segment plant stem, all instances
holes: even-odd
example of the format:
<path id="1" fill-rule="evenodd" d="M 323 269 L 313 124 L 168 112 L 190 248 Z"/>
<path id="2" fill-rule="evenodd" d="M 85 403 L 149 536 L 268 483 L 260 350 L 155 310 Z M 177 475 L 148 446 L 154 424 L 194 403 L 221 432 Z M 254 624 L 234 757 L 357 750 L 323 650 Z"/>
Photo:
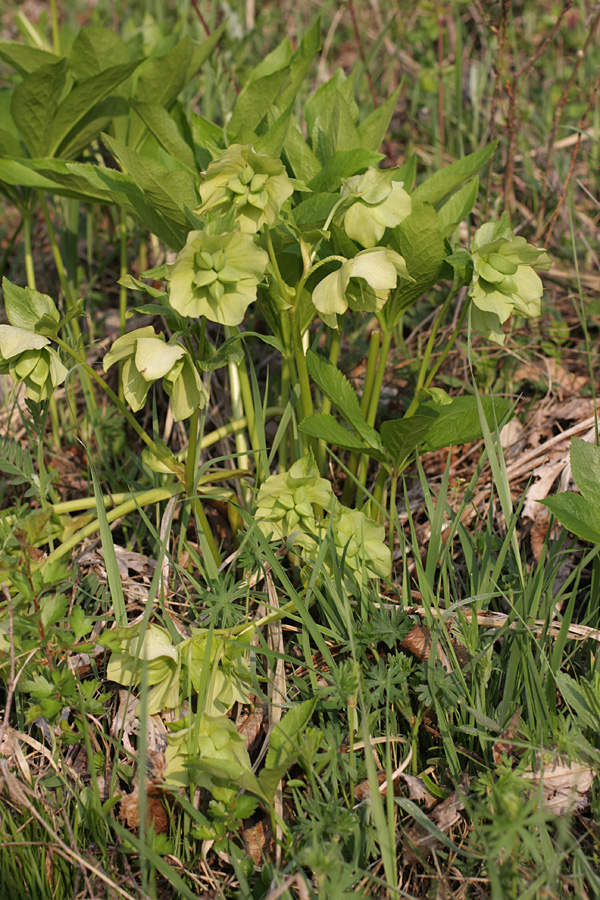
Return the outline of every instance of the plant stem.
<path id="1" fill-rule="evenodd" d="M 397 486 L 399 475 L 393 471 L 391 478 L 389 505 L 389 532 L 388 541 L 390 552 L 392 556 L 392 574 L 393 572 L 393 556 L 395 537 L 395 522 L 397 514 L 396 501 L 397 503 Z"/>
<path id="2" fill-rule="evenodd" d="M 329 360 L 333 365 L 337 367 L 340 352 L 343 322 L 343 318 L 338 315 L 338 328 L 332 331 L 329 353 Z M 325 471 L 327 459 L 326 444 L 321 439 L 318 443 L 318 466 L 322 476 Z M 329 414 L 331 409 L 331 402 L 328 396 L 323 396 L 321 407 L 322 414 Z"/>
<path id="3" fill-rule="evenodd" d="M 195 489 L 196 459 L 198 439 L 199 409 L 196 409 L 192 414 L 189 425 L 189 438 L 185 471 L 185 485 L 188 496 L 193 496 Z"/>
<path id="4" fill-rule="evenodd" d="M 387 329 L 382 331 L 381 340 L 381 345 L 376 375 L 369 400 L 366 418 L 369 425 L 373 427 L 376 419 L 386 366 L 388 356 L 393 335 L 393 329 Z M 368 454 L 362 454 L 360 461 L 360 469 L 358 474 L 358 478 L 360 487 L 357 493 L 357 503 L 365 492 L 361 490 L 366 484 L 368 469 Z"/>
<path id="5" fill-rule="evenodd" d="M 289 315 L 294 354 L 301 394 L 302 417 L 304 418 L 313 413 L 313 405 L 306 359 L 304 351 L 298 318 L 295 310 L 290 310 Z"/>
<path id="6" fill-rule="evenodd" d="M 58 20 L 57 4 L 56 0 L 50 0 L 51 14 L 52 29 L 53 45 L 54 51 L 57 56 L 60 56 L 60 32 Z"/>
<path id="7" fill-rule="evenodd" d="M 377 370 L 377 362 L 380 344 L 381 333 L 380 330 L 374 330 L 371 334 L 370 338 L 368 356 L 360 408 L 366 419 L 369 403 Z M 350 506 L 352 501 L 355 485 L 353 478 L 347 475 L 344 485 L 341 501 L 343 505 Z M 355 476 L 357 472 L 360 459 L 360 454 L 354 451 L 349 458 L 348 469 L 351 475 Z"/>
<path id="8" fill-rule="evenodd" d="M 157 503 L 170 498 L 182 492 L 183 486 L 179 484 L 175 484 L 162 488 L 155 488 L 135 495 L 107 512 L 106 517 L 109 524 L 117 519 L 134 511 L 137 507 Z M 49 565 L 68 554 L 70 550 L 83 540 L 98 531 L 100 527 L 99 519 L 96 519 L 82 528 L 61 544 L 45 559 L 32 566 L 36 570 Z"/>
<path id="9" fill-rule="evenodd" d="M 471 298 L 468 296 L 462 309 L 456 326 L 447 344 L 436 363 L 432 368 L 424 383 L 423 387 L 428 388 L 454 345 L 456 339 L 461 330 L 470 306 Z"/>
<path id="10" fill-rule="evenodd" d="M 437 336 L 438 332 L 452 302 L 458 291 L 458 287 L 453 287 L 450 291 L 439 311 L 428 339 L 419 370 L 416 387 L 413 398 L 405 414 L 405 418 L 412 417 L 415 413 L 421 400 L 420 394 L 425 384 L 427 371 Z M 446 348 L 446 352 L 443 358 L 447 355 L 458 332 L 456 328 Z M 439 365 L 434 371 L 437 372 Z"/>
<path id="11" fill-rule="evenodd" d="M 27 279 L 27 283 L 29 287 L 35 290 L 36 286 L 35 272 L 33 264 L 32 247 L 31 237 L 32 217 L 32 212 L 28 209 L 22 211 L 24 249 L 25 267 Z"/>

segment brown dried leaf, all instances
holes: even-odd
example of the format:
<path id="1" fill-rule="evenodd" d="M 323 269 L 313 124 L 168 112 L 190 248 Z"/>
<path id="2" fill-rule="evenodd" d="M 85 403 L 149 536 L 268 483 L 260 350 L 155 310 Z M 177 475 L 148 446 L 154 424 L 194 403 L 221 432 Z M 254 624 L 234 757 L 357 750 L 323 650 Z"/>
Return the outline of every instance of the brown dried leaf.
<path id="1" fill-rule="evenodd" d="M 584 810 L 589 804 L 589 791 L 594 779 L 594 773 L 589 767 L 582 763 L 557 758 L 544 766 L 543 771 L 537 769 L 524 775 L 536 787 L 542 782 L 542 803 L 545 808 L 554 812 L 558 815 L 562 816 L 575 810 Z"/>

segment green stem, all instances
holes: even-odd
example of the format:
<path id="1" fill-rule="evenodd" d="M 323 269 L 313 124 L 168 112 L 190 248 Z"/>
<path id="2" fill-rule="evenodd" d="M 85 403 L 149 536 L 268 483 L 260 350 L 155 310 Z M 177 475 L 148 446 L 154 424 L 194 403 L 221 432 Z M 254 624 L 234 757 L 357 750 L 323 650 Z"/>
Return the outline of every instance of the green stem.
<path id="1" fill-rule="evenodd" d="M 202 529 L 212 555 L 218 568 L 221 564 L 221 558 L 213 535 L 201 502 L 197 496 L 191 498 L 195 513 Z"/>
<path id="2" fill-rule="evenodd" d="M 313 413 L 313 405 L 309 378 L 298 318 L 295 310 L 290 310 L 289 315 L 295 362 L 300 386 L 301 396 L 302 418 L 305 418 Z"/>
<path id="3" fill-rule="evenodd" d="M 24 248 L 25 267 L 27 279 L 27 283 L 29 287 L 35 290 L 36 286 L 35 270 L 33 265 L 32 246 L 31 237 L 32 215 L 28 208 L 27 210 L 22 212 Z"/>
<path id="4" fill-rule="evenodd" d="M 329 360 L 333 365 L 337 367 L 340 352 L 343 322 L 343 318 L 339 315 L 337 319 L 338 328 L 332 331 L 331 342 L 329 352 Z M 327 457 L 326 445 L 324 441 L 320 440 L 317 447 L 318 457 L 318 464 L 320 472 L 323 476 L 326 467 Z M 321 407 L 322 414 L 329 414 L 331 410 L 331 401 L 328 396 L 323 396 Z"/>
<path id="5" fill-rule="evenodd" d="M 461 312 L 455 328 L 447 344 L 436 363 L 432 368 L 424 383 L 424 388 L 428 388 L 450 352 L 462 327 L 470 306 L 471 298 L 467 297 L 463 308 Z"/>
<path id="6" fill-rule="evenodd" d="M 377 370 L 377 362 L 380 344 L 381 332 L 375 329 L 371 334 L 364 382 L 361 403 L 361 410 L 366 419 L 369 403 Z M 351 475 L 347 476 L 344 485 L 341 501 L 343 505 L 350 507 L 355 487 L 355 480 L 350 476 L 356 476 L 360 459 L 360 454 L 354 451 L 349 458 L 348 469 Z"/>
<path id="7" fill-rule="evenodd" d="M 405 418 L 412 417 L 415 413 L 421 400 L 421 392 L 425 384 L 429 364 L 439 330 L 452 301 L 456 295 L 458 288 L 454 286 L 450 291 L 438 313 L 433 327 L 430 333 L 423 356 L 418 374 L 416 387 L 413 398 L 405 414 Z M 453 342 L 454 336 L 458 333 L 456 330 L 450 342 Z"/>
<path id="8" fill-rule="evenodd" d="M 60 56 L 60 32 L 58 20 L 57 4 L 56 0 L 50 0 L 53 42 L 54 52 L 57 56 Z"/>
<path id="9" fill-rule="evenodd" d="M 392 329 L 382 330 L 381 341 L 381 345 L 376 375 L 369 400 L 366 418 L 369 425 L 373 427 L 376 419 L 386 366 L 388 356 L 393 335 Z M 362 489 L 366 485 L 368 470 L 368 454 L 362 454 L 360 461 L 360 469 L 358 475 L 358 479 L 360 487 L 357 494 L 357 503 L 364 494 Z"/>
<path id="10" fill-rule="evenodd" d="M 369 425 L 374 426 L 378 409 L 381 391 L 385 374 L 386 365 L 393 335 L 392 330 L 383 330 L 381 337 L 381 346 L 377 370 L 371 394 L 366 418 Z"/>
<path id="11" fill-rule="evenodd" d="M 170 498 L 182 492 L 184 486 L 176 484 L 162 488 L 155 488 L 138 494 L 125 501 L 106 513 L 106 518 L 109 524 L 114 521 L 132 512 L 138 507 L 160 502 Z M 100 526 L 99 520 L 96 519 L 82 528 L 61 544 L 46 558 L 33 566 L 34 570 L 50 565 L 55 561 L 65 556 L 79 543 L 99 530 Z"/>
<path id="12" fill-rule="evenodd" d="M 397 513 L 396 502 L 397 504 L 397 493 L 398 473 L 392 472 L 390 489 L 389 510 L 389 533 L 388 542 L 393 561 L 393 556 L 395 537 L 395 524 Z"/>
<path id="13" fill-rule="evenodd" d="M 188 496 L 193 496 L 195 489 L 196 461 L 198 439 L 199 409 L 196 409 L 191 415 L 189 427 L 189 439 L 187 453 L 185 472 L 185 485 Z"/>

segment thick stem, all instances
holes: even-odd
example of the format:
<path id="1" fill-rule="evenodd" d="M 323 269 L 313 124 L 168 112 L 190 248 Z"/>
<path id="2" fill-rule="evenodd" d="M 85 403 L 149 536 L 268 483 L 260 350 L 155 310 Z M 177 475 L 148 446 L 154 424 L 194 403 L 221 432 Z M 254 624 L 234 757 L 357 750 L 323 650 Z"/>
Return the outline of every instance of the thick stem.
<path id="1" fill-rule="evenodd" d="M 388 541 L 390 552 L 392 556 L 392 568 L 393 566 L 393 557 L 395 537 L 395 522 L 397 514 L 397 510 L 396 506 L 398 475 L 394 472 L 392 472 L 389 503 L 389 534 Z"/>
<path id="2" fill-rule="evenodd" d="M 189 425 L 189 438 L 185 471 L 185 485 L 188 496 L 193 496 L 195 488 L 196 460 L 198 437 L 199 411 L 197 408 L 192 414 Z"/>
<path id="3" fill-rule="evenodd" d="M 338 316 L 338 328 L 332 331 L 329 353 L 329 360 L 333 365 L 337 367 L 341 343 L 343 320 L 341 316 Z M 321 439 L 318 443 L 318 464 L 320 472 L 323 476 L 326 467 L 327 457 L 326 444 Z M 323 414 L 329 414 L 331 409 L 331 402 L 328 396 L 323 396 L 321 410 Z"/>
<path id="4" fill-rule="evenodd" d="M 393 333 L 391 329 L 382 331 L 381 346 L 377 370 L 369 402 L 367 414 L 367 422 L 372 428 L 375 423 L 384 376 Z M 359 481 L 361 488 L 366 485 L 368 470 L 368 454 L 362 454 L 360 462 Z M 359 487 L 357 495 L 357 503 L 364 492 Z"/>

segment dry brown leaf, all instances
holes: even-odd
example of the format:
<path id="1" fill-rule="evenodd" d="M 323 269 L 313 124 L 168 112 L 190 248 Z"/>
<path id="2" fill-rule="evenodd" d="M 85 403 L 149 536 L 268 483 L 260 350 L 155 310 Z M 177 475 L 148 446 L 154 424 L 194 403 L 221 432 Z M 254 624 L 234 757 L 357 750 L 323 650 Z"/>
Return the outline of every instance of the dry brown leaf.
<path id="1" fill-rule="evenodd" d="M 533 786 L 538 787 L 541 781 L 542 789 L 542 805 L 547 809 L 552 811 L 561 816 L 576 810 L 584 810 L 589 804 L 589 793 L 594 777 L 593 771 L 583 763 L 571 762 L 561 758 L 557 758 L 544 766 L 541 772 L 538 766 L 534 771 L 525 773 L 523 777 L 530 781 Z"/>
<path id="2" fill-rule="evenodd" d="M 168 817 L 164 802 L 164 795 L 160 788 L 147 779 L 146 786 L 146 822 L 152 826 L 156 834 L 165 833 L 168 827 Z M 139 789 L 136 784 L 132 791 L 122 797 L 120 805 L 119 818 L 131 831 L 137 830 L 139 826 Z"/>

